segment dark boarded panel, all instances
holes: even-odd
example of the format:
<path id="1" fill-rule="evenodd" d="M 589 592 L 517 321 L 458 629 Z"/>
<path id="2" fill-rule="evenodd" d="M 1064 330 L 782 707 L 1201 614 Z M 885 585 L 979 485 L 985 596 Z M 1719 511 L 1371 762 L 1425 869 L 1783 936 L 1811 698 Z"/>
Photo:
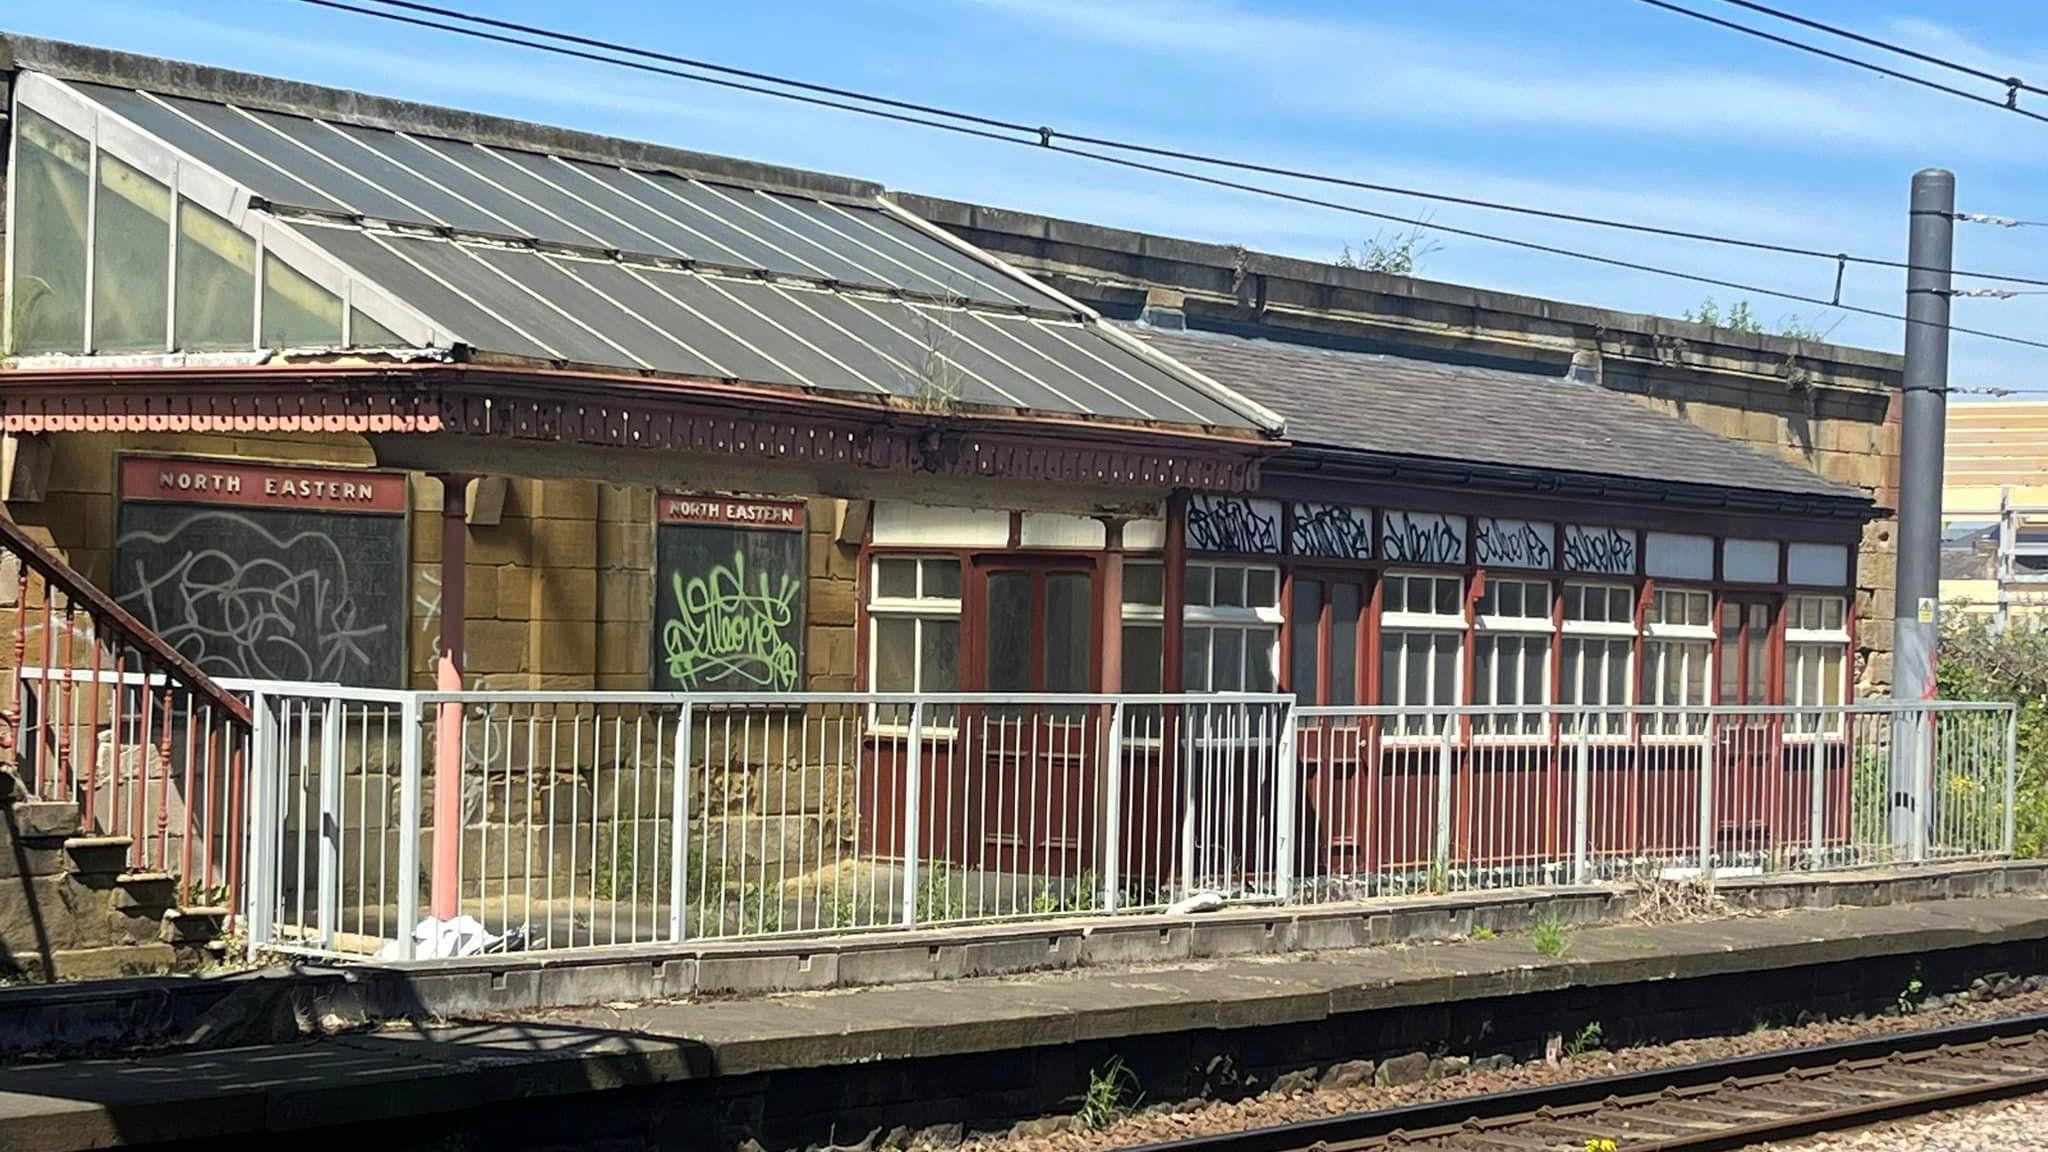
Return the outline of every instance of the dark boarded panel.
<path id="1" fill-rule="evenodd" d="M 707 496 L 662 496 L 656 544 L 656 570 L 652 660 L 657 690 L 742 692 L 795 691 L 802 689 L 807 557 L 803 504 Z"/>
<path id="2" fill-rule="evenodd" d="M 338 682 L 356 686 L 403 687 L 406 673 L 406 527 L 403 515 L 230 505 L 222 501 L 184 503 L 123 499 L 112 582 L 117 601 L 205 671 L 218 676 Z"/>

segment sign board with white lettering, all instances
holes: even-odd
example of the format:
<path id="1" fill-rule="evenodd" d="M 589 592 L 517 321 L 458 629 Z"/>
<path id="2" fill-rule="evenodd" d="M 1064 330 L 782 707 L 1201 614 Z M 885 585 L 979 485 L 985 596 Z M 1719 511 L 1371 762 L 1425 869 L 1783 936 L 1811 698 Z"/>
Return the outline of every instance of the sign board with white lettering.
<path id="1" fill-rule="evenodd" d="M 655 596 L 652 636 L 653 683 L 658 690 L 751 692 L 796 691 L 802 689 L 807 560 L 805 503 L 712 495 L 662 494 L 657 501 Z"/>
<path id="2" fill-rule="evenodd" d="M 396 687 L 405 683 L 409 607 L 405 513 L 409 502 L 405 474 L 354 469 L 283 466 L 172 457 L 125 456 L 120 460 L 118 517 L 112 587 L 116 600 L 210 675 Z"/>

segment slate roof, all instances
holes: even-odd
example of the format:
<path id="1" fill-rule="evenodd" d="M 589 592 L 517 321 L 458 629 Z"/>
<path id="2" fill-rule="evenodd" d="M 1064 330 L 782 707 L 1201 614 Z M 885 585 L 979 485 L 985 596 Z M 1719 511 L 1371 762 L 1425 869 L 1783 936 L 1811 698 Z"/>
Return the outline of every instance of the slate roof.
<path id="1" fill-rule="evenodd" d="M 1418 458 L 1781 494 L 1871 502 L 1865 490 L 1830 480 L 1592 383 L 1553 376 L 1465 366 L 1192 330 L 1182 332 L 1135 323 L 1126 327 L 1154 348 L 1287 417 L 1287 438 L 1298 446 L 1350 450 L 1377 456 Z"/>

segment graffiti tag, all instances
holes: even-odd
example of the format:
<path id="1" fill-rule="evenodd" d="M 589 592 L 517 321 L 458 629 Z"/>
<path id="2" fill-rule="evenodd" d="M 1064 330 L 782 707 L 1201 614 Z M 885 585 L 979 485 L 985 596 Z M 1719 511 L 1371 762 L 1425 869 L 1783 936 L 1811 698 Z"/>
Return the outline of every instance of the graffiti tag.
<path id="1" fill-rule="evenodd" d="M 750 587 L 744 554 L 735 551 L 731 565 L 714 565 L 709 571 L 686 579 L 680 572 L 670 575 L 676 615 L 664 622 L 662 636 L 669 674 L 684 690 L 696 689 L 717 681 L 737 681 L 774 691 L 796 688 L 799 673 L 796 642 L 789 633 L 796 618 L 796 599 L 802 584 L 786 572 L 772 581 L 768 572 L 757 572 Z"/>
<path id="2" fill-rule="evenodd" d="M 1384 515 L 1381 536 L 1381 552 L 1383 557 L 1391 561 L 1417 563 L 1460 564 L 1465 561 L 1465 541 L 1453 519 L 1440 514 L 1414 514 L 1402 512 L 1389 512 Z"/>
<path id="3" fill-rule="evenodd" d="M 1480 565 L 1528 568 L 1550 568 L 1552 561 L 1551 525 L 1511 519 L 1480 518 L 1475 525 L 1473 541 L 1476 560 Z"/>
<path id="4" fill-rule="evenodd" d="M 1278 553 L 1279 547 L 1277 507 L 1268 502 L 1225 498 L 1207 498 L 1198 496 L 1190 499 L 1186 519 L 1186 538 L 1191 548 L 1199 551 L 1229 553 Z"/>
<path id="5" fill-rule="evenodd" d="M 117 548 L 145 544 L 170 547 L 142 553 L 133 561 L 134 582 L 119 601 L 203 670 L 213 674 L 297 681 L 349 681 L 376 670 L 371 648 L 389 626 L 371 622 L 349 588 L 343 549 L 328 535 L 314 529 L 280 537 L 248 517 L 229 512 L 199 512 L 183 520 L 168 532 L 135 531 L 120 537 Z M 235 533 L 236 552 L 199 542 L 220 540 L 223 526 Z M 188 539 L 195 545 L 181 551 L 176 545 Z"/>
<path id="6" fill-rule="evenodd" d="M 1567 524 L 1564 529 L 1563 552 L 1565 566 L 1569 571 L 1608 575 L 1633 575 L 1636 565 L 1636 543 L 1634 533 L 1612 528 L 1590 527 Z"/>
<path id="7" fill-rule="evenodd" d="M 1372 554 L 1371 510 L 1351 506 L 1298 502 L 1293 505 L 1293 520 L 1290 535 L 1291 550 L 1295 555 L 1347 559 L 1369 559 Z"/>

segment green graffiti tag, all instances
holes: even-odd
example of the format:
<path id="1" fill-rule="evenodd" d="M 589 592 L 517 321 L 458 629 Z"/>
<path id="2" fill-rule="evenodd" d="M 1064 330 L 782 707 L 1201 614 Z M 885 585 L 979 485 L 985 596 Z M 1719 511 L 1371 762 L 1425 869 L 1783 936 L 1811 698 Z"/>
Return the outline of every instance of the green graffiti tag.
<path id="1" fill-rule="evenodd" d="M 735 551 L 731 565 L 715 565 L 706 573 L 686 579 L 682 573 L 672 573 L 671 580 L 677 615 L 663 622 L 663 643 L 670 677 L 685 690 L 711 686 L 729 687 L 741 684 L 774 690 L 794 689 L 798 680 L 797 648 L 787 633 L 795 619 L 795 600 L 802 584 L 784 572 L 774 586 L 767 572 L 756 573 L 753 587 L 749 587 L 744 554 Z"/>

